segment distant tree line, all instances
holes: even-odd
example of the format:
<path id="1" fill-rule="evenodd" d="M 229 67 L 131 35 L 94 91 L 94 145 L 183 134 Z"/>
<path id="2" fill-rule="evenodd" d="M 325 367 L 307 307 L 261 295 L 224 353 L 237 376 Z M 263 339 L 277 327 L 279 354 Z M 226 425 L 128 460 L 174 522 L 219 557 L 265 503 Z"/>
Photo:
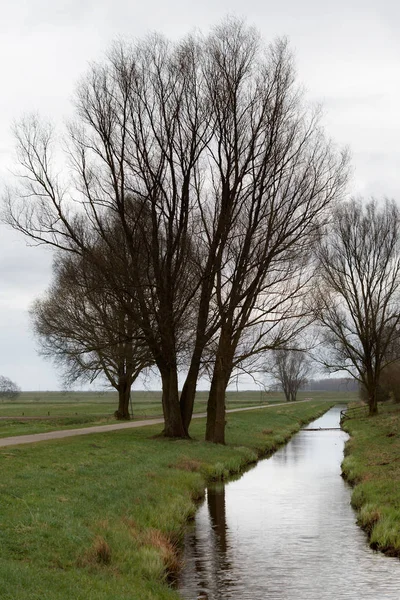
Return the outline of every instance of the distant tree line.
<path id="1" fill-rule="evenodd" d="M 306 391 L 324 391 L 347 392 L 358 392 L 360 387 L 359 382 L 354 378 L 350 378 L 330 377 L 332 378 L 313 379 L 309 379 L 305 385 L 301 387 L 301 390 Z"/>
<path id="2" fill-rule="evenodd" d="M 64 143 L 67 150 L 64 172 L 60 167 L 54 130 L 36 117 L 22 120 L 15 129 L 21 177 L 16 187 L 7 191 L 5 220 L 32 240 L 54 248 L 54 276 L 51 288 L 32 308 L 33 323 L 44 353 L 62 365 L 69 380 L 104 376 L 119 393 L 118 418 L 129 418 L 127 400 L 132 382 L 143 369 L 156 368 L 161 378 L 165 436 L 188 437 L 199 376 L 210 378 L 205 439 L 219 443 L 225 442 L 225 393 L 230 380 L 239 373 L 259 371 L 270 353 L 303 352 L 298 342 L 305 329 L 318 321 L 328 354 L 324 359 L 326 367 L 346 369 L 366 386 L 372 413 L 375 409 L 374 389 L 397 336 L 397 213 L 393 202 L 381 209 L 371 202 L 365 210 L 358 201 L 343 202 L 348 173 L 348 154 L 337 150 L 324 135 L 317 112 L 306 105 L 295 79 L 293 58 L 284 39 L 265 47 L 256 31 L 236 19 L 227 19 L 207 36 L 193 35 L 173 43 L 156 34 L 130 44 L 115 43 L 104 62 L 92 66 L 76 92 L 76 120 L 69 125 Z M 178 375 L 185 376 L 182 391 L 178 391 Z"/>

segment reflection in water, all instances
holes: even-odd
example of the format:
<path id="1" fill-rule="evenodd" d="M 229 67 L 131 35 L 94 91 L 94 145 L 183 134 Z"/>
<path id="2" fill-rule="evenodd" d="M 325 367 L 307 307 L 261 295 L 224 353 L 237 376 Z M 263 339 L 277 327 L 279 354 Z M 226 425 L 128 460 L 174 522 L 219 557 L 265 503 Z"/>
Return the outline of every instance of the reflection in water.
<path id="1" fill-rule="evenodd" d="M 386 557 L 369 549 L 365 536 L 355 523 L 355 515 L 350 506 L 351 491 L 339 474 L 346 434 L 340 431 L 309 431 L 303 430 L 284 447 L 270 458 L 262 461 L 238 480 L 207 489 L 206 501 L 198 511 L 193 529 L 187 534 L 184 557 L 185 565 L 179 585 L 181 596 L 188 600 L 342 600 L 400 600 L 400 560 Z M 309 427 L 338 427 L 340 407 L 335 407 Z"/>
<path id="2" fill-rule="evenodd" d="M 214 486 L 214 488 L 209 489 L 207 495 L 207 503 L 212 527 L 215 533 L 215 540 L 219 555 L 225 556 L 227 551 L 227 530 L 226 519 L 225 496 L 225 486 L 220 484 L 219 486 Z"/>
<path id="3" fill-rule="evenodd" d="M 192 598 L 199 598 L 206 599 L 217 598 L 220 589 L 225 589 L 233 585 L 233 566 L 229 560 L 230 550 L 227 539 L 227 531 L 225 497 L 225 487 L 222 483 L 207 490 L 206 503 L 206 509 L 200 517 L 205 519 L 200 528 L 196 528 L 191 535 L 187 536 L 186 542 L 185 565 L 191 565 L 190 570 L 196 573 L 196 582 L 190 593 Z M 201 547 L 201 553 L 197 552 Z"/>

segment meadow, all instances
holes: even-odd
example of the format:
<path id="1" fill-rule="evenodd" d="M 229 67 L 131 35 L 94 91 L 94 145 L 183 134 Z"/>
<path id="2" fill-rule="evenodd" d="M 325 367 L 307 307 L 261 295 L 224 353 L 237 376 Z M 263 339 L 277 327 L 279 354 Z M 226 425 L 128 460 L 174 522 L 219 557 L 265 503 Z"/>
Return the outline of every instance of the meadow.
<path id="1" fill-rule="evenodd" d="M 62 429 L 67 429 L 115 423 L 113 414 L 117 407 L 117 392 L 44 392 L 22 392 L 18 399 L 14 401 L 0 402 L 0 437 L 38 433 Z M 227 409 L 233 408 L 271 404 L 285 401 L 283 393 L 275 392 L 251 391 L 236 391 L 227 393 Z M 133 420 L 141 420 L 147 418 L 162 417 L 161 392 L 141 391 L 133 391 L 132 398 Z M 355 399 L 357 394 L 344 392 L 300 392 L 299 400 L 311 397 L 317 400 L 334 400 L 338 402 L 347 402 Z M 207 398 L 208 392 L 197 392 L 194 412 L 199 413 L 206 411 Z"/>
<path id="2" fill-rule="evenodd" d="M 2 600 L 160 600 L 176 600 L 180 597 L 170 584 L 180 567 L 180 550 L 186 522 L 193 517 L 207 481 L 225 479 L 234 473 L 239 473 L 260 457 L 270 454 L 283 444 L 304 424 L 326 411 L 335 402 L 318 400 L 227 415 L 227 446 L 220 446 L 204 442 L 205 419 L 196 419 L 191 426 L 191 440 L 168 440 L 159 436 L 159 426 L 148 426 L 141 428 L 0 449 L 1 472 L 0 585 Z"/>

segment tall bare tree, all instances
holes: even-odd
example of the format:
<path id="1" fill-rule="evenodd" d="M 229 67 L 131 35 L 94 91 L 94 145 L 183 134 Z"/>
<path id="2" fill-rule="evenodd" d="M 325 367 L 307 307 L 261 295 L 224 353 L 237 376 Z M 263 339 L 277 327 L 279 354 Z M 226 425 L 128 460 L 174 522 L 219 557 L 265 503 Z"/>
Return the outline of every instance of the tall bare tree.
<path id="1" fill-rule="evenodd" d="M 400 314 L 400 264 L 399 243 L 400 223 L 398 206 L 391 200 L 380 205 L 375 201 L 365 202 L 353 199 L 340 206 L 334 211 L 327 237 L 322 239 L 318 249 L 319 269 L 319 282 L 315 293 L 316 316 L 322 328 L 322 338 L 327 350 L 321 361 L 332 371 L 346 370 L 362 384 L 367 393 L 370 416 L 377 413 L 377 394 L 380 377 L 385 366 L 399 357 L 393 350 L 398 347 Z"/>
<path id="2" fill-rule="evenodd" d="M 298 349 L 282 349 L 273 351 L 270 359 L 270 363 L 265 367 L 266 372 L 273 376 L 276 382 L 278 382 L 284 393 L 287 401 L 295 401 L 299 390 L 307 382 L 311 369 L 311 365 L 306 353 Z"/>
<path id="3" fill-rule="evenodd" d="M 53 131 L 35 118 L 20 123 L 16 130 L 22 179 L 20 188 L 8 193 L 8 222 L 37 242 L 92 258 L 93 238 L 104 241 L 111 257 L 119 257 L 119 238 L 115 239 L 106 224 L 108 219 L 117 222 L 133 264 L 139 271 L 138 232 L 146 253 L 146 263 L 142 279 L 134 285 L 134 296 L 139 308 L 135 315 L 162 378 L 165 434 L 172 437 L 188 435 L 181 417 L 178 389 L 178 355 L 189 342 L 179 337 L 193 311 L 192 305 L 198 286 L 195 245 L 190 242 L 197 226 L 192 214 L 199 190 L 199 156 L 204 146 L 208 117 L 197 83 L 200 64 L 196 42 L 190 39 L 173 46 L 157 35 L 130 46 L 116 45 L 105 64 L 94 65 L 85 80 L 79 85 L 76 100 L 78 120 L 68 130 L 68 158 L 70 170 L 64 180 L 73 185 L 65 186 L 53 167 L 52 157 Z M 140 208 L 133 220 L 130 209 L 132 196 Z M 118 288 L 119 284 L 112 268 L 107 272 Z"/>
<path id="4" fill-rule="evenodd" d="M 218 223 L 221 231 L 216 250 L 218 260 L 214 284 L 214 296 L 219 318 L 215 360 L 208 405 L 207 440 L 223 443 L 225 426 L 225 392 L 233 370 L 250 357 L 268 349 L 282 346 L 297 333 L 298 326 L 305 314 L 303 298 L 311 277 L 310 255 L 332 203 L 342 195 L 347 175 L 347 158 L 345 153 L 337 153 L 323 136 L 316 114 L 306 108 L 295 82 L 293 61 L 285 40 L 278 40 L 265 51 L 256 32 L 240 23 L 228 21 L 215 29 L 207 44 L 208 87 L 211 100 L 212 138 L 207 148 L 212 166 L 211 186 L 212 224 Z M 215 228 L 210 238 L 215 239 Z"/>

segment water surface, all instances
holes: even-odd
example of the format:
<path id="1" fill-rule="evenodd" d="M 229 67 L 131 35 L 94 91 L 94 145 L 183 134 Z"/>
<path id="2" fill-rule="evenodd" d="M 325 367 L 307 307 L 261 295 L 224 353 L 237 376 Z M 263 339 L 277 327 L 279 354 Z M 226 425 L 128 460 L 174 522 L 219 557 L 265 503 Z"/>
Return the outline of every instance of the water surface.
<path id="1" fill-rule="evenodd" d="M 350 505 L 351 489 L 340 476 L 344 444 L 348 436 L 343 431 L 309 431 L 305 429 L 293 437 L 291 441 L 271 457 L 262 461 L 236 481 L 208 488 L 205 501 L 197 512 L 195 523 L 186 536 L 184 556 L 185 565 L 179 584 L 180 593 L 186 600 L 343 600 L 400 600 L 400 561 L 373 551 L 368 547 L 365 535 L 356 524 L 356 516 Z M 341 407 L 337 406 L 308 426 L 313 428 L 324 427 L 338 427 Z"/>

